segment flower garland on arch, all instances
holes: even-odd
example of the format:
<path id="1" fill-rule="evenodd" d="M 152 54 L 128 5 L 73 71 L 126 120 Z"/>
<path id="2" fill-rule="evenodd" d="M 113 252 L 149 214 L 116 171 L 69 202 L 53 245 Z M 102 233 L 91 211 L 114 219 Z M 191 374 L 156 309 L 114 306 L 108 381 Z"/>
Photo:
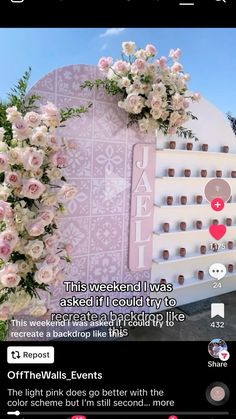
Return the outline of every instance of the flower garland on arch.
<path id="1" fill-rule="evenodd" d="M 198 139 L 190 130 L 182 126 L 191 119 L 197 119 L 188 108 L 191 102 L 200 101 L 200 93 L 192 93 L 188 91 L 187 83 L 190 78 L 189 74 L 184 73 L 182 64 L 178 63 L 182 52 L 180 49 L 170 50 L 169 56 L 169 60 L 163 56 L 155 60 L 157 53 L 156 47 L 149 43 L 144 49 L 137 49 L 135 43 L 130 41 L 122 43 L 122 59 L 114 62 L 112 57 L 103 57 L 99 60 L 98 67 L 105 77 L 94 81 L 87 80 L 81 86 L 81 88 L 95 88 L 104 87 L 108 94 L 119 96 L 118 106 L 129 114 L 129 124 L 137 123 L 141 132 L 150 133 L 155 132 L 157 129 L 165 135 L 176 135 L 186 138 Z"/>
<path id="2" fill-rule="evenodd" d="M 77 191 L 76 186 L 68 184 L 63 174 L 63 170 L 67 163 L 66 155 L 67 150 L 75 147 L 74 143 L 65 141 L 57 135 L 57 129 L 62 126 L 70 118 L 77 117 L 86 112 L 91 105 L 87 107 L 58 109 L 53 103 L 48 103 L 38 109 L 35 104 L 39 97 L 35 95 L 27 98 L 26 91 L 31 71 L 27 71 L 9 96 L 8 105 L 0 104 L 0 322 L 5 322 L 26 307 L 30 315 L 44 315 L 48 310 L 39 296 L 39 290 L 49 291 L 50 285 L 63 278 L 63 271 L 60 265 L 61 260 L 70 262 L 71 245 L 64 243 L 58 228 L 58 216 L 65 211 L 65 201 L 75 198 Z"/>

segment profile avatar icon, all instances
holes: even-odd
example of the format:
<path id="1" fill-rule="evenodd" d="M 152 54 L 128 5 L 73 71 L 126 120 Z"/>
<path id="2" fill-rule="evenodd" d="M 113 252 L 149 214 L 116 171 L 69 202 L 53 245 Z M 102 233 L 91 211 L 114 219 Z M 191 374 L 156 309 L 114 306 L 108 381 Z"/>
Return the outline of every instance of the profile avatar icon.
<path id="1" fill-rule="evenodd" d="M 222 339 L 214 339 L 209 343 L 208 347 L 208 351 L 210 355 L 214 358 L 219 358 L 220 353 L 223 351 L 227 351 L 228 348 L 226 342 Z"/>

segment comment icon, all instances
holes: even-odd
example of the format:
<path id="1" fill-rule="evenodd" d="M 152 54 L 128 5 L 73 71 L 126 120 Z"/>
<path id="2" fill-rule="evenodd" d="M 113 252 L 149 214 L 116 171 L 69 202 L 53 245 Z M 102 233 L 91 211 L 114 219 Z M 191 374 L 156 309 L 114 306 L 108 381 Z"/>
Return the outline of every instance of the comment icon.
<path id="1" fill-rule="evenodd" d="M 223 264 L 217 263 L 212 265 L 211 265 L 209 269 L 209 273 L 212 278 L 219 280 L 223 279 L 226 275 L 227 271 L 225 266 Z"/>

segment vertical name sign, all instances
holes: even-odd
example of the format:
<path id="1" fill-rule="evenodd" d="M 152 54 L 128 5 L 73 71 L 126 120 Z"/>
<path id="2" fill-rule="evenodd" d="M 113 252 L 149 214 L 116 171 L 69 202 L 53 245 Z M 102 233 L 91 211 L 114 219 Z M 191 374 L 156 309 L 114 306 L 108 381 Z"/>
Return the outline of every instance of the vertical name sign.
<path id="1" fill-rule="evenodd" d="M 133 151 L 133 163 L 132 180 L 131 205 L 130 228 L 129 255 L 129 269 L 132 271 L 140 271 L 150 269 L 152 264 L 152 241 L 153 225 L 154 205 L 155 185 L 156 149 L 154 144 L 135 144 Z"/>

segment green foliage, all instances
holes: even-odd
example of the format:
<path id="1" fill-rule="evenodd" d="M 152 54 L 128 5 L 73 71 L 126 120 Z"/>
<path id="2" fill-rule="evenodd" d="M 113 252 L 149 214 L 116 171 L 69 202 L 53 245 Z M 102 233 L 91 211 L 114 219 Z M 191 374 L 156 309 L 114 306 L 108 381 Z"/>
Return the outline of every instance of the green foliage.
<path id="1" fill-rule="evenodd" d="M 54 234 L 54 230 L 57 230 L 58 228 L 56 224 L 51 224 L 45 227 L 45 232 L 50 235 L 53 235 Z"/>
<path id="2" fill-rule="evenodd" d="M 194 133 L 190 130 L 183 127 L 179 127 L 177 130 L 177 135 L 182 138 L 187 139 L 192 139 L 196 141 L 199 141 L 198 137 L 196 137 Z"/>
<path id="3" fill-rule="evenodd" d="M 22 279 L 22 281 L 20 283 L 21 288 L 28 294 L 29 294 L 31 298 L 36 297 L 36 298 L 40 298 L 40 297 L 37 290 L 41 290 L 49 292 L 48 290 L 49 286 L 48 284 L 41 284 L 37 283 L 34 279 L 34 275 L 36 270 L 36 266 L 34 270 L 34 271 L 28 273 L 25 279 Z"/>
<path id="4" fill-rule="evenodd" d="M 5 231 L 6 227 L 6 223 L 3 221 L 1 221 L 0 224 L 0 232 L 1 232 Z M 1 264 L 0 266 L 1 268 Z"/>
<path id="5" fill-rule="evenodd" d="M 92 90 L 94 88 L 98 89 L 101 87 L 103 87 L 106 91 L 107 93 L 112 95 L 116 95 L 120 93 L 124 93 L 122 89 L 118 87 L 117 82 L 113 80 L 104 79 L 98 79 L 94 81 L 88 81 L 90 80 L 85 81 L 80 87 L 83 89 L 87 88 L 90 90 Z"/>
<path id="6" fill-rule="evenodd" d="M 77 117 L 81 117 L 81 114 L 83 114 L 87 112 L 92 105 L 92 103 L 91 103 L 86 107 L 82 106 L 78 108 L 64 108 L 60 110 L 61 124 L 69 119 Z"/>
<path id="7" fill-rule="evenodd" d="M 0 304 L 1 304 L 5 303 L 8 299 L 11 293 L 16 291 L 14 290 L 16 289 L 7 288 L 3 289 L 0 293 Z"/>
<path id="8" fill-rule="evenodd" d="M 25 71 L 25 72 L 18 82 L 11 90 L 10 94 L 8 95 L 8 99 L 9 103 L 8 106 L 16 106 L 18 110 L 24 114 L 29 111 L 38 108 L 35 104 L 36 101 L 40 99 L 40 96 L 35 95 L 31 95 L 28 99 L 26 95 L 29 82 L 31 75 L 32 70 L 30 66 L 29 69 Z"/>
<path id="9" fill-rule="evenodd" d="M 227 114 L 228 121 L 229 120 L 233 131 L 236 136 L 236 118 L 232 116 L 232 115 L 229 111 Z"/>
<path id="10" fill-rule="evenodd" d="M 4 341 L 6 339 L 8 327 L 8 322 L 6 322 L 0 321 L 0 341 Z"/>
<path id="11" fill-rule="evenodd" d="M 23 260 L 25 261 L 26 259 L 25 255 L 23 255 L 18 252 L 13 252 L 11 255 L 11 260 L 14 264 L 15 263 L 18 261 Z"/>
<path id="12" fill-rule="evenodd" d="M 3 172 L 4 173 L 0 173 L 0 183 L 3 183 L 5 178 L 5 173 Z"/>

